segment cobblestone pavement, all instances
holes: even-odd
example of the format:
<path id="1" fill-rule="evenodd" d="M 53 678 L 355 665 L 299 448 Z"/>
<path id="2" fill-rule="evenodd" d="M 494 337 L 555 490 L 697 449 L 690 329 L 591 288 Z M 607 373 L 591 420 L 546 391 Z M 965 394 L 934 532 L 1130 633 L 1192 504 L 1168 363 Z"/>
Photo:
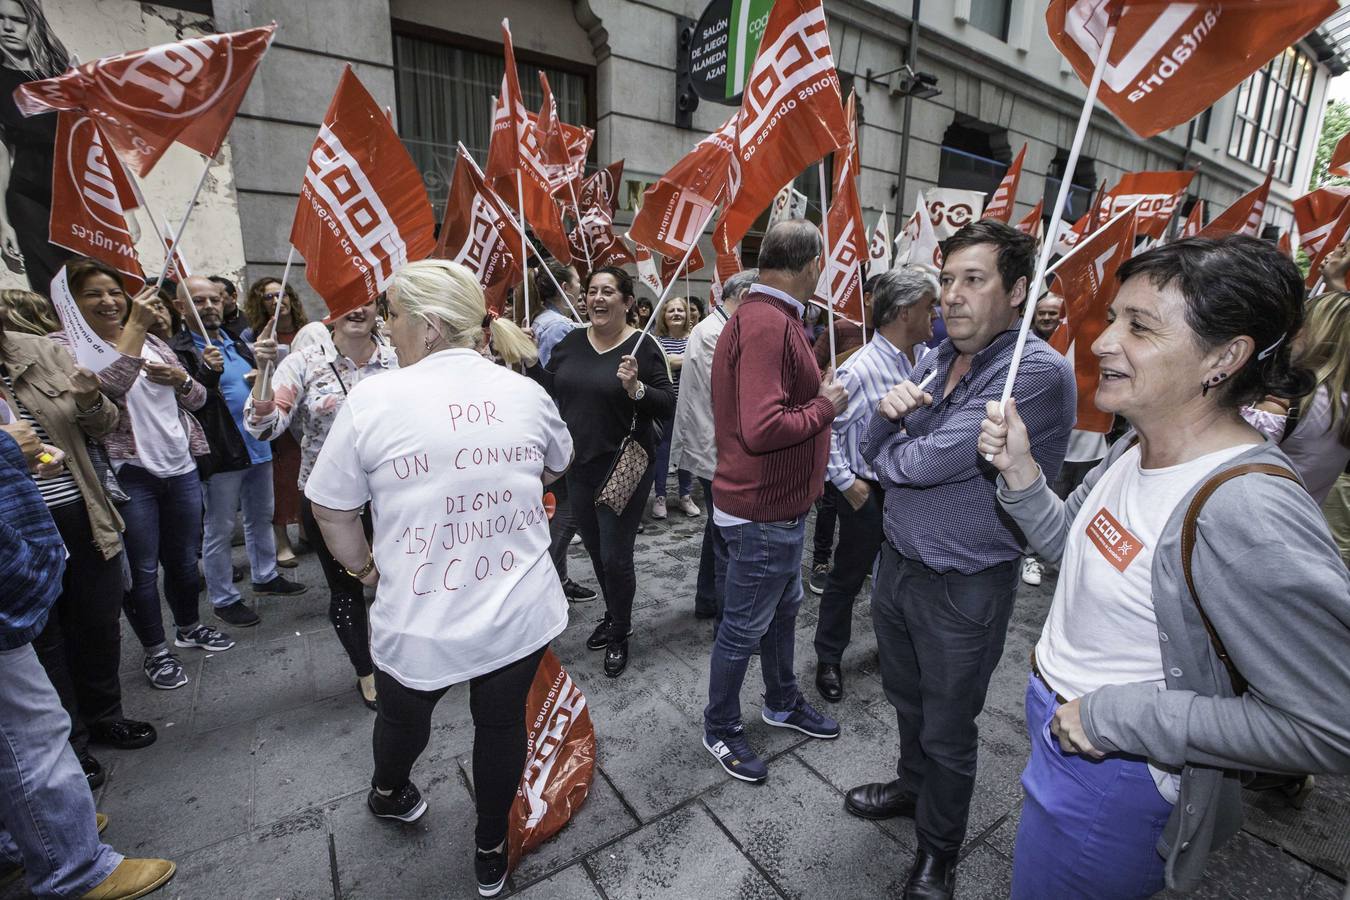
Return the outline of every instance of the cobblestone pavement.
<path id="1" fill-rule="evenodd" d="M 124 629 L 126 714 L 155 722 L 161 738 L 150 748 L 133 752 L 96 751 L 110 772 L 97 804 L 112 820 L 105 839 L 127 854 L 164 856 L 178 861 L 178 876 L 159 896 L 189 898 L 403 898 L 475 896 L 471 861 L 472 805 L 469 766 L 472 737 L 465 689 L 453 689 L 437 709 L 431 745 L 413 772 L 431 807 L 415 826 L 398 826 L 374 819 L 366 810 L 372 715 L 358 700 L 355 677 L 327 621 L 327 594 L 314 556 L 306 555 L 294 575 L 311 587 L 303 597 L 260 599 L 261 627 L 234 631 L 239 646 L 223 654 L 183 653 L 191 684 L 172 692 L 153 691 L 140 673 L 134 638 Z M 845 658 L 848 697 L 830 710 L 844 725 L 837 742 L 804 740 L 746 717 L 750 740 L 769 758 L 770 778 L 760 787 L 726 778 L 700 744 L 711 625 L 691 615 L 702 520 L 673 511 L 668 523 L 649 523 L 638 542 L 639 588 L 630 669 L 617 681 L 603 677 L 600 654 L 585 651 L 584 640 L 603 610 L 599 601 L 572 606 L 572 624 L 553 646 L 588 698 L 597 734 L 599 763 L 591 796 L 573 821 L 556 838 L 525 858 L 508 883 L 510 895 L 535 900 L 685 898 L 892 897 L 901 889 L 916 845 L 911 821 L 866 822 L 843 812 L 842 793 L 856 784 L 893 777 L 897 742 L 894 716 L 881 691 L 866 590 L 856 605 L 853 642 Z M 1263 797 L 1250 800 L 1245 831 L 1213 858 L 1200 897 L 1341 900 L 1350 852 L 1350 779 L 1325 779 L 1301 813 Z M 1041 588 L 1023 588 L 982 720 L 979 772 L 957 889 L 961 898 L 1006 897 L 1020 801 L 1019 775 L 1027 752 L 1022 709 L 1028 651 L 1038 635 L 1055 583 L 1049 575 Z M 796 671 L 813 699 L 815 599 L 809 592 L 799 620 Z M 753 665 L 742 698 L 747 710 L 759 705 L 759 673 Z M 594 581 L 587 559 L 573 546 L 571 572 L 580 582 Z M 12 888 L 0 900 L 26 895 Z"/>

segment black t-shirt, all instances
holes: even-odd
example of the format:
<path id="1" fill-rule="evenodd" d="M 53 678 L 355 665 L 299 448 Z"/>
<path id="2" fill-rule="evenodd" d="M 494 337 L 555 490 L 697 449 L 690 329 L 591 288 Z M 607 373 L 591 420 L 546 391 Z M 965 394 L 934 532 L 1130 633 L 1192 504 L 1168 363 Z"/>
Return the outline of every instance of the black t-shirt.
<path id="1" fill-rule="evenodd" d="M 654 339 L 635 333 L 606 353 L 598 353 L 590 341 L 588 329 L 580 328 L 571 331 L 553 349 L 548 370 L 544 371 L 542 379 L 552 395 L 573 438 L 576 464 L 584 464 L 615 453 L 632 425 L 635 410 L 637 414 L 637 440 L 653 456 L 656 441 L 652 421 L 672 418 L 675 405 L 675 396 L 663 352 Z M 623 355 L 634 355 L 638 360 L 639 379 L 646 387 L 643 399 L 636 402 L 629 398 L 616 374 Z"/>
<path id="2" fill-rule="evenodd" d="M 53 168 L 57 118 L 54 112 L 27 117 L 20 113 L 13 99 L 13 92 L 18 86 L 35 79 L 33 74 L 16 71 L 0 64 L 0 136 L 9 146 L 12 158 L 12 170 L 10 174 L 9 190 L 48 206 L 51 202 L 51 181 Z"/>

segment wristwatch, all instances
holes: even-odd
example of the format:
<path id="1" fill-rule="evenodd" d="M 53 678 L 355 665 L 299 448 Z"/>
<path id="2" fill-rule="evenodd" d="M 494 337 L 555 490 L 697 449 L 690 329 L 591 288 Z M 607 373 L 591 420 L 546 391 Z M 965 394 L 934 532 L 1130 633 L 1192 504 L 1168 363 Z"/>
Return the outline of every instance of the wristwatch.
<path id="1" fill-rule="evenodd" d="M 640 401 L 644 398 L 646 391 L 646 387 L 643 382 L 639 381 L 635 393 L 634 398 L 636 401 Z"/>
<path id="2" fill-rule="evenodd" d="M 375 569 L 375 561 L 372 554 L 363 567 L 356 571 L 349 570 L 344 567 L 343 571 L 350 576 L 359 581 L 369 575 Z"/>
<path id="3" fill-rule="evenodd" d="M 192 377 L 188 375 L 182 385 L 177 388 L 178 393 L 185 396 L 191 392 L 193 381 Z"/>

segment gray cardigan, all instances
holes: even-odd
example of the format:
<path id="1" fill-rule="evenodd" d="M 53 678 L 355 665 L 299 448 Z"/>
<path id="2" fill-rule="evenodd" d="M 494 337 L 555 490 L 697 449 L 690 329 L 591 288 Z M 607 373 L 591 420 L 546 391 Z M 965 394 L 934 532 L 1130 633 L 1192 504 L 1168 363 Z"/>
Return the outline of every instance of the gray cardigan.
<path id="1" fill-rule="evenodd" d="M 1190 891 L 1201 882 L 1208 854 L 1240 829 L 1242 810 L 1238 769 L 1304 773 L 1350 773 L 1350 580 L 1318 506 L 1299 485 L 1282 478 L 1252 473 L 1230 480 L 1209 498 L 1199 517 L 1192 573 L 1204 607 L 1236 667 L 1251 685 L 1246 695 L 1234 697 L 1226 670 L 1214 651 L 1183 577 L 1180 548 L 1183 514 L 1203 481 L 1182 499 L 1166 524 L 1153 558 L 1150 578 L 1167 689 L 1141 683 L 1106 686 L 1083 696 L 1081 714 L 1087 736 L 1097 749 L 1147 757 L 1182 769 L 1180 797 L 1158 843 L 1169 887 Z M 1132 443 L 1123 437 L 1064 503 L 1040 480 L 1028 489 L 1012 492 L 1000 478 L 998 500 L 1023 530 L 1029 548 L 1047 560 L 1059 560 L 1068 541 L 1084 539 L 1068 530 L 1091 488 Z M 1269 439 L 1216 468 L 1212 474 L 1245 463 L 1291 464 Z"/>

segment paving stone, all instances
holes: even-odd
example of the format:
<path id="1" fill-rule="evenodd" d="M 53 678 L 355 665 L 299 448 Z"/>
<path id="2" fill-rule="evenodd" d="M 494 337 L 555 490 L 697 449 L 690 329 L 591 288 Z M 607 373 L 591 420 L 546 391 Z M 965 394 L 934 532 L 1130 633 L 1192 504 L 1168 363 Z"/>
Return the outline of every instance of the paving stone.
<path id="1" fill-rule="evenodd" d="M 730 781 L 708 794 L 703 801 L 739 843 L 743 851 L 790 897 L 819 897 L 833 895 L 862 897 L 889 896 L 902 891 L 911 855 L 874 824 L 846 814 L 835 790 L 790 753 L 775 760 L 768 781 L 760 787 Z M 820 853 L 824 837 L 830 852 Z"/>
<path id="2" fill-rule="evenodd" d="M 1207 879 L 1195 892 L 1187 894 L 1167 890 L 1157 896 L 1166 900 L 1178 900 L 1183 897 L 1208 900 L 1273 900 L 1297 896 L 1304 885 L 1312 879 L 1314 872 L 1309 866 L 1277 848 L 1247 834 L 1240 833 L 1210 855 L 1206 869 Z"/>
<path id="3" fill-rule="evenodd" d="M 956 895 L 964 900 L 1006 900 L 1011 891 L 1011 860 L 982 844 L 959 861 L 956 878 Z"/>
<path id="4" fill-rule="evenodd" d="M 232 838 L 175 859 L 179 870 L 161 896 L 165 898 L 239 898 L 243 900 L 305 900 L 331 896 L 333 891 L 326 817 L 321 810 L 311 810 L 301 816 L 276 823 L 265 830 Z"/>
<path id="5" fill-rule="evenodd" d="M 772 885 L 749 861 L 700 804 L 691 804 L 646 826 L 618 843 L 591 855 L 588 862 L 605 896 L 627 900 L 656 900 L 660 898 L 730 897 L 739 900 L 768 900 L 779 897 Z"/>
<path id="6" fill-rule="evenodd" d="M 361 702 L 357 686 L 357 675 L 346 653 L 333 630 L 329 628 L 304 634 L 310 658 L 316 697 L 345 696 L 356 706 L 369 712 Z"/>
<path id="7" fill-rule="evenodd" d="M 574 864 L 545 879 L 533 883 L 524 889 L 512 894 L 511 897 L 521 900 L 601 900 L 601 896 L 580 864 Z M 513 882 L 520 882 L 521 875 L 519 869 L 512 877 Z"/>
<path id="8" fill-rule="evenodd" d="M 294 709 L 316 698 L 309 670 L 309 655 L 304 637 L 292 637 L 253 646 L 236 647 L 228 652 L 215 654 L 203 661 L 201 679 L 196 696 L 197 705 L 193 725 L 195 731 L 200 732 L 282 711 Z"/>
<path id="9" fill-rule="evenodd" d="M 1350 887 L 1343 881 L 1336 880 L 1321 873 L 1317 873 L 1307 886 L 1303 896 L 1308 900 L 1350 900 Z"/>
<path id="10" fill-rule="evenodd" d="M 1300 858 L 1325 871 L 1345 873 L 1350 867 L 1350 829 L 1346 824 L 1350 819 L 1350 777 L 1317 776 L 1315 788 L 1302 809 L 1296 809 L 1276 792 L 1244 791 L 1244 830 L 1287 849 Z"/>
<path id="11" fill-rule="evenodd" d="M 254 822 L 259 825 L 290 817 L 306 809 L 368 789 L 372 767 L 371 734 L 374 715 L 347 693 L 302 709 L 275 714 L 257 721 Z"/>

